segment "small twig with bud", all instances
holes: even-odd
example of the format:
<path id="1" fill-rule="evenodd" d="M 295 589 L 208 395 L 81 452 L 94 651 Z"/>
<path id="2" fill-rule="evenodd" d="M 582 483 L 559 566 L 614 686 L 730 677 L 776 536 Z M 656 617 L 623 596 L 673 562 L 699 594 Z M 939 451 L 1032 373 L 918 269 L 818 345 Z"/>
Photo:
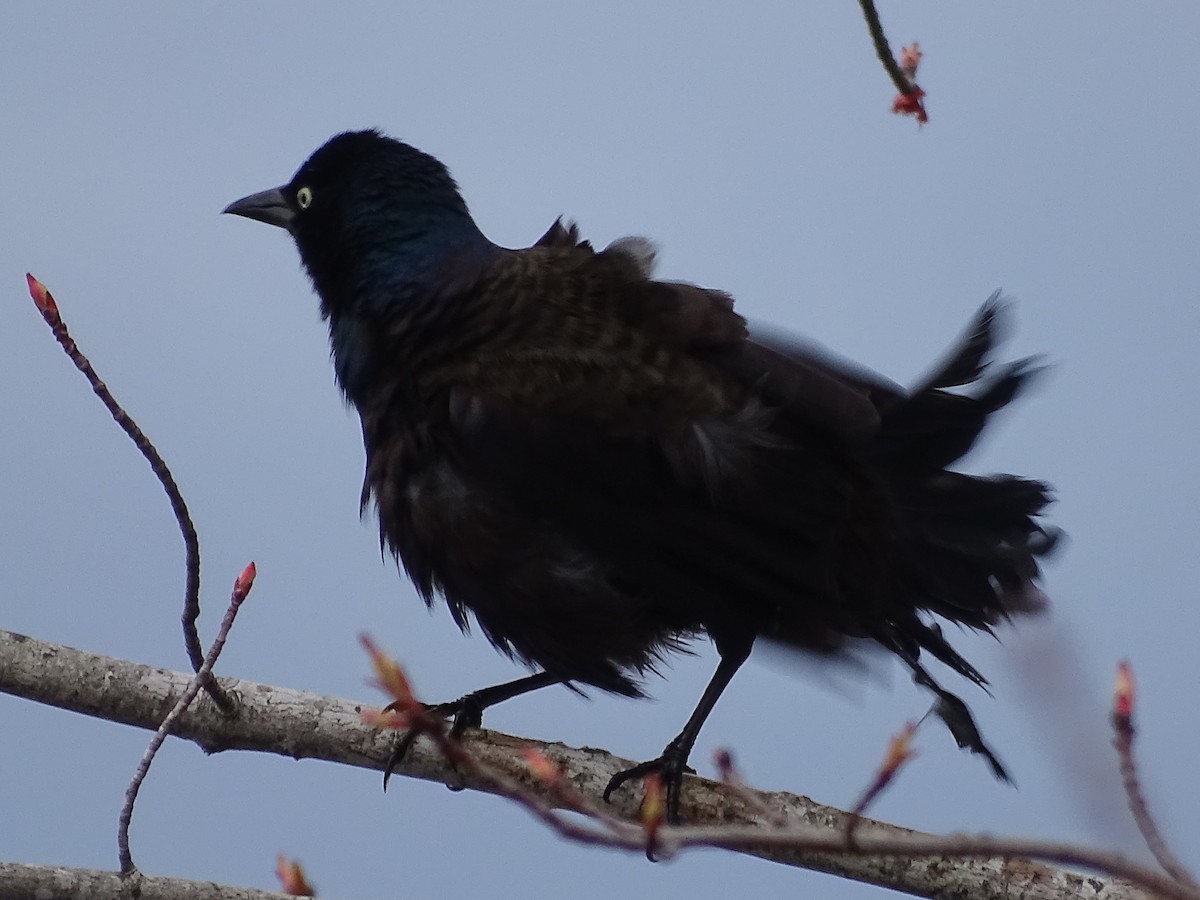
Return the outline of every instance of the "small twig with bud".
<path id="1" fill-rule="evenodd" d="M 924 91 L 915 83 L 915 76 L 922 54 L 916 42 L 903 49 L 899 61 L 894 58 L 885 34 L 873 0 L 859 0 L 878 57 L 899 93 L 893 103 L 893 113 L 914 115 L 921 125 L 929 120 L 923 105 Z"/>
<path id="2" fill-rule="evenodd" d="M 900 92 L 894 100 L 892 110 L 894 114 L 914 115 L 920 125 L 928 122 L 928 117 L 923 101 L 925 93 L 915 82 L 915 75 L 922 55 L 918 43 L 914 43 L 902 49 L 899 65 L 909 82 L 911 90 Z"/>
<path id="3" fill-rule="evenodd" d="M 235 580 L 230 602 L 213 643 L 187 688 L 159 726 L 140 762 L 126 793 L 119 819 L 118 843 L 120 870 L 125 875 L 137 871 L 130 852 L 129 829 L 137 796 L 156 755 L 179 718 L 187 709 L 203 687 L 212 681 L 212 669 L 223 648 L 241 605 L 248 595 L 256 576 L 256 565 L 251 561 Z"/>
<path id="4" fill-rule="evenodd" d="M 629 824 L 606 810 L 592 803 L 567 780 L 561 763 L 535 747 L 530 746 L 523 750 L 523 755 L 532 774 L 550 793 L 553 798 L 563 808 L 587 816 L 603 824 L 611 830 L 619 832 L 628 829 Z"/>
<path id="5" fill-rule="evenodd" d="M 1136 687 L 1132 668 L 1126 659 L 1119 662 L 1114 695 L 1112 722 L 1115 734 L 1114 745 L 1118 754 L 1120 772 L 1130 808 L 1138 828 L 1152 854 L 1166 872 L 1177 881 L 1194 888 L 1200 887 L 1194 877 L 1173 853 L 1158 829 L 1144 796 L 1133 754 L 1133 741 L 1135 733 L 1132 718 L 1135 703 Z"/>
<path id="6" fill-rule="evenodd" d="M 581 844 L 642 852 L 655 861 L 668 859 L 684 849 L 702 847 L 749 851 L 781 851 L 838 856 L 960 857 L 981 859 L 1021 857 L 1106 872 L 1132 882 L 1162 896 L 1182 900 L 1200 900 L 1200 889 L 1169 879 L 1118 855 L 1055 842 L 956 835 L 942 838 L 914 834 L 900 836 L 850 824 L 845 830 L 835 831 L 805 823 L 783 823 L 765 829 L 760 826 L 696 825 L 673 826 L 665 821 L 663 784 L 649 776 L 637 821 L 628 821 L 600 813 L 575 791 L 559 764 L 533 748 L 524 753 L 530 773 L 546 791 L 547 800 L 534 794 L 525 784 L 481 762 L 451 735 L 446 723 L 416 700 L 400 667 L 364 639 L 376 665 L 377 681 L 394 699 L 388 709 L 361 712 L 365 723 L 403 729 L 409 721 L 416 723 L 455 769 L 487 784 L 489 790 L 522 806 L 560 836 Z M 855 820 L 914 754 L 909 743 L 916 726 L 910 723 L 892 741 L 881 769 L 851 815 Z M 731 758 L 717 757 L 727 783 L 736 784 Z M 559 808 L 579 813 L 604 827 L 596 827 L 560 814 Z M 766 811 L 761 801 L 751 806 Z"/>
<path id="7" fill-rule="evenodd" d="M 169 468 L 155 446 L 118 402 L 70 335 L 55 300 L 45 285 L 31 274 L 27 273 L 28 288 L 38 310 L 70 360 L 88 381 L 94 392 L 147 461 L 168 497 L 185 544 L 185 594 L 182 621 L 186 648 L 193 670 L 200 671 L 204 657 L 196 626 L 199 613 L 200 568 L 198 535 L 181 492 Z M 230 715 L 235 708 L 233 703 L 212 680 L 204 687 L 222 712 Z"/>
<path id="8" fill-rule="evenodd" d="M 445 760 L 455 769 L 489 783 L 496 793 L 519 804 L 559 834 L 581 843 L 613 846 L 609 839 L 618 841 L 617 846 L 627 846 L 630 840 L 641 834 L 641 829 L 593 807 L 567 783 L 559 767 L 544 754 L 534 749 L 525 754 L 531 774 L 542 784 L 550 788 L 553 797 L 565 808 L 601 822 L 608 830 L 608 834 L 586 827 L 563 816 L 552 806 L 544 802 L 517 781 L 482 763 L 454 737 L 443 719 L 417 699 L 402 666 L 378 647 L 368 635 L 361 635 L 360 640 L 370 656 L 375 675 L 374 684 L 392 699 L 383 709 L 363 709 L 359 716 L 366 725 L 422 735 L 432 740 Z"/>
<path id="9" fill-rule="evenodd" d="M 640 812 L 642 826 L 645 837 L 645 854 L 648 860 L 653 862 L 659 859 L 658 853 L 660 849 L 659 835 L 666 822 L 666 790 L 661 774 L 652 771 L 643 778 L 643 796 Z"/>
<path id="10" fill-rule="evenodd" d="M 749 786 L 735 766 L 731 751 L 725 748 L 718 748 L 712 756 L 721 781 L 735 791 L 746 804 L 773 826 L 781 828 L 789 824 L 787 817 L 781 811 L 770 808 L 762 800 L 760 794 Z"/>
<path id="11" fill-rule="evenodd" d="M 917 754 L 910 745 L 918 724 L 909 720 L 902 730 L 891 738 L 884 759 L 876 773 L 874 780 L 865 790 L 849 813 L 844 832 L 847 844 L 853 844 L 855 832 L 863 814 L 871 803 L 892 781 L 902 766 Z"/>
<path id="12" fill-rule="evenodd" d="M 284 892 L 293 896 L 316 897 L 316 890 L 309 881 L 299 861 L 289 859 L 280 853 L 277 858 L 276 873 L 278 879 Z"/>
<path id="13" fill-rule="evenodd" d="M 433 740 L 446 759 L 454 765 L 469 758 L 458 741 L 452 737 L 443 718 L 416 698 L 406 674 L 397 661 L 382 651 L 368 635 L 362 634 L 359 639 L 370 657 L 375 676 L 373 685 L 388 695 L 392 701 L 382 709 L 366 708 L 360 714 L 364 723 L 375 727 L 407 732 L 406 738 L 411 740 L 423 735 Z"/>

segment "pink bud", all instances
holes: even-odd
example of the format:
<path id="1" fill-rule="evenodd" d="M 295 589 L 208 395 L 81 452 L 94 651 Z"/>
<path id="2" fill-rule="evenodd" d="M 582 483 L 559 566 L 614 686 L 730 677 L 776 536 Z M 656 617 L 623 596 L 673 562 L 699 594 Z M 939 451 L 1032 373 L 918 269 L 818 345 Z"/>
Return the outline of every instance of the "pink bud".
<path id="1" fill-rule="evenodd" d="M 1118 717 L 1127 719 L 1132 716 L 1136 690 L 1133 672 L 1128 660 L 1120 660 L 1114 692 L 1114 714 Z"/>
<path id="2" fill-rule="evenodd" d="M 252 560 L 243 570 L 239 575 L 235 581 L 233 592 L 239 601 L 245 598 L 248 594 L 253 585 L 256 575 L 256 568 L 255 564 Z"/>
<path id="3" fill-rule="evenodd" d="M 27 281 L 30 293 L 39 311 L 45 316 L 58 316 L 59 312 L 55 301 L 45 285 L 28 272 Z"/>

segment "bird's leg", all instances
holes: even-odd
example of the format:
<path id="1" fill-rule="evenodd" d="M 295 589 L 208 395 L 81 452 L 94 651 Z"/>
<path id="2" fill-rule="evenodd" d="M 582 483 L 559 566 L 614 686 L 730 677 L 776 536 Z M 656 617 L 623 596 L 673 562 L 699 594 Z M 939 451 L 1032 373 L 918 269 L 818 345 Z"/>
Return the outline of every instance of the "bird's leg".
<path id="1" fill-rule="evenodd" d="M 425 704 L 426 711 L 434 714 L 452 718 L 449 735 L 457 739 L 467 728 L 480 727 L 484 710 L 492 706 L 526 693 L 556 684 L 564 683 L 565 679 L 547 672 L 541 672 L 505 683 L 484 688 L 467 694 L 455 700 L 438 704 Z M 410 749 L 418 734 L 418 730 L 411 730 L 402 735 L 396 742 L 384 770 L 384 785 L 385 791 L 391 775 Z"/>
<path id="2" fill-rule="evenodd" d="M 753 636 L 734 639 L 715 639 L 721 658 L 719 664 L 693 712 L 682 730 L 665 748 L 659 757 L 614 774 L 607 785 L 602 796 L 609 803 L 611 794 L 629 780 L 641 778 L 651 773 L 660 774 L 666 790 L 666 809 L 668 822 L 677 823 L 683 774 L 695 772 L 687 764 L 688 758 L 704 723 L 721 695 L 735 674 L 748 657 L 753 644 Z"/>

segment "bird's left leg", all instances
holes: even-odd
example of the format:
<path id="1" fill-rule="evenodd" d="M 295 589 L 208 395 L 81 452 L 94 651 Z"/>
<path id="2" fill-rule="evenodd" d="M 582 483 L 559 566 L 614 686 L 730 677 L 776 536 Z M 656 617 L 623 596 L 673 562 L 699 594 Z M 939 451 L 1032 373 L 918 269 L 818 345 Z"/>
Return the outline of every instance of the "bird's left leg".
<path id="1" fill-rule="evenodd" d="M 666 806 L 668 822 L 677 823 L 683 774 L 695 772 L 686 763 L 704 723 L 721 695 L 750 653 L 754 639 L 753 635 L 740 635 L 735 638 L 714 638 L 720 658 L 719 664 L 697 705 L 681 732 L 667 745 L 661 756 L 613 775 L 604 791 L 604 800 L 609 803 L 611 794 L 629 780 L 642 778 L 651 773 L 660 774 L 666 790 Z"/>
<path id="2" fill-rule="evenodd" d="M 541 672 L 526 677 L 476 690 L 453 701 L 437 704 L 426 704 L 426 712 L 452 718 L 449 734 L 457 739 L 467 728 L 480 727 L 484 710 L 505 701 L 529 692 L 553 685 L 567 682 L 562 677 L 546 672 Z M 414 730 L 407 732 L 398 739 L 384 769 L 384 785 L 385 789 L 392 773 L 411 747 L 419 732 Z"/>

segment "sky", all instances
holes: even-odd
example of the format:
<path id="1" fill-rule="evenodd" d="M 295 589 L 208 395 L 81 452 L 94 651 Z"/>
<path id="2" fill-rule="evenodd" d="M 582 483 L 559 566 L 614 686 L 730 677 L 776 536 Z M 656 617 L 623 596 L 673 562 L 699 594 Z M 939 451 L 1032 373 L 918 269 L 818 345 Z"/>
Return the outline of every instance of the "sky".
<path id="1" fill-rule="evenodd" d="M 0 4 L 0 549 L 0 627 L 118 657 L 185 670 L 178 620 L 183 578 L 181 542 L 158 483 L 53 341 L 24 289 L 27 270 L 51 288 L 77 341 L 173 467 L 202 536 L 205 638 L 211 638 L 234 577 L 253 558 L 260 575 L 218 667 L 225 675 L 374 701 L 357 635 L 366 630 L 405 664 L 420 695 L 438 701 L 523 674 L 478 637 L 462 638 L 442 607 L 428 613 L 357 513 L 363 459 L 358 424 L 335 388 L 316 301 L 285 233 L 218 213 L 232 199 L 285 182 L 312 150 L 338 131 L 376 126 L 439 157 L 452 169 L 483 231 L 502 246 L 528 246 L 559 214 L 575 219 L 597 244 L 639 233 L 658 242 L 662 275 L 731 291 L 744 314 L 808 336 L 903 383 L 920 377 L 997 287 L 1015 301 L 1008 355 L 1044 354 L 1051 372 L 1000 419 L 968 467 L 1045 478 L 1058 490 L 1051 518 L 1071 539 L 1046 568 L 1052 614 L 999 635 L 951 634 L 956 647 L 991 679 L 994 698 L 960 685 L 1019 788 L 999 784 L 938 727 L 920 731 L 917 757 L 872 812 L 915 829 L 1052 837 L 1139 852 L 1120 794 L 1106 721 L 1115 663 L 1128 656 L 1140 682 L 1137 750 L 1149 799 L 1178 854 L 1200 867 L 1196 778 L 1200 539 L 1194 387 L 1200 375 L 1200 126 L 1195 48 L 1200 6 L 1015 2 L 887 4 L 880 10 L 894 47 L 919 39 L 930 123 L 891 115 L 892 95 L 855 4 L 668 2 L 175 5 L 135 8 L 26 2 Z M 880 890 L 729 854 L 698 852 L 666 864 L 565 844 L 506 801 L 401 779 L 383 795 L 378 773 L 248 753 L 205 756 L 192 743 L 169 741 L 143 788 L 131 835 L 143 871 L 273 889 L 276 853 L 299 858 L 325 897 L 399 896 L 622 897 L 874 897 Z M 866 784 L 890 736 L 929 701 L 894 664 L 866 680 L 758 652 L 721 699 L 692 758 L 710 776 L 712 750 L 730 746 L 750 782 L 846 807 Z M 114 869 L 118 808 L 149 734 L 0 696 L 0 860 Z M 702 644 L 649 685 L 650 703 L 547 690 L 490 710 L 485 723 L 501 730 L 649 759 L 679 730 L 716 662 Z"/>

